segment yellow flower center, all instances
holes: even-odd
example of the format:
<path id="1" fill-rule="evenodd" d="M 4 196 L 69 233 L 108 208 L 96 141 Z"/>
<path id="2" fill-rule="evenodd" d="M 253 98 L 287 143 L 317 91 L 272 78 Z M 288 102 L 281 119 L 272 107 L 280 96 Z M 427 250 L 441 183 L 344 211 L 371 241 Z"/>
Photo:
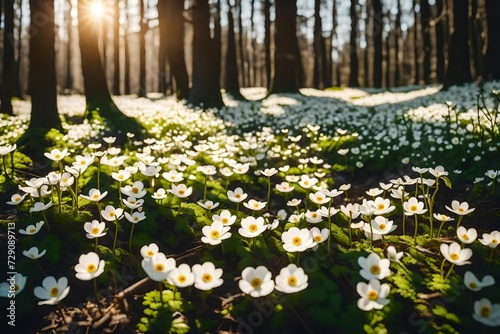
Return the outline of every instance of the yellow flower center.
<path id="1" fill-rule="evenodd" d="M 139 189 L 135 187 L 134 188 L 133 187 L 131 191 L 133 192 L 131 193 L 137 194 L 139 191 Z"/>
<path id="2" fill-rule="evenodd" d="M 178 278 L 178 282 L 183 283 L 184 283 L 188 280 L 187 279 L 185 275 L 179 275 Z"/>
<path id="3" fill-rule="evenodd" d="M 253 233 L 257 231 L 258 230 L 258 226 L 255 224 L 251 224 L 248 228 L 249 231 Z"/>
<path id="4" fill-rule="evenodd" d="M 469 287 L 473 289 L 477 288 L 477 284 L 475 282 L 471 282 L 469 285 Z"/>
<path id="5" fill-rule="evenodd" d="M 313 238 L 315 242 L 319 242 L 318 243 L 322 241 L 322 239 L 321 235 L 315 235 L 317 236 L 313 236 L 315 237 Z"/>
<path id="6" fill-rule="evenodd" d="M 241 198 L 241 194 L 235 194 L 234 197 L 238 199 Z"/>
<path id="7" fill-rule="evenodd" d="M 292 244 L 295 246 L 299 246 L 303 243 L 302 242 L 300 237 L 294 237 L 292 240 Z"/>
<path id="8" fill-rule="evenodd" d="M 93 194 L 92 198 L 94 199 L 98 199 L 99 198 L 99 194 Z"/>
<path id="9" fill-rule="evenodd" d="M 382 230 L 384 230 L 386 228 L 386 224 L 383 223 L 379 225 L 379 229 Z"/>
<path id="10" fill-rule="evenodd" d="M 68 179 L 66 178 L 62 178 L 62 182 L 65 183 L 69 182 L 68 181 Z"/>
<path id="11" fill-rule="evenodd" d="M 287 280 L 288 285 L 292 286 L 296 286 L 298 282 L 298 279 L 294 276 L 289 276 Z"/>
<path id="12" fill-rule="evenodd" d="M 208 273 L 205 273 L 202 277 L 202 281 L 206 283 L 210 282 L 211 280 L 212 282 L 212 275 Z"/>
<path id="13" fill-rule="evenodd" d="M 385 207 L 385 205 L 381 203 L 377 205 L 377 209 L 379 210 L 383 210 Z"/>
<path id="14" fill-rule="evenodd" d="M 177 192 L 181 195 L 182 195 L 186 192 L 184 190 L 180 190 Z"/>
<path id="15" fill-rule="evenodd" d="M 212 231 L 211 231 L 210 235 L 212 239 L 217 239 L 221 236 L 220 235 L 219 231 L 215 230 L 214 230 Z"/>
<path id="16" fill-rule="evenodd" d="M 462 233 L 462 238 L 465 240 L 469 240 L 469 236 L 465 233 L 463 235 Z"/>
<path id="17" fill-rule="evenodd" d="M 253 206 L 254 208 L 258 209 L 259 207 L 259 203 L 254 203 Z"/>
<path id="18" fill-rule="evenodd" d="M 466 211 L 464 209 L 460 207 L 459 209 L 458 207 L 458 212 L 461 212 L 462 213 Z"/>
<path id="19" fill-rule="evenodd" d="M 450 254 L 450 258 L 453 260 L 455 260 L 455 261 L 459 259 L 459 255 L 455 253 L 451 253 L 453 254 Z"/>
<path id="20" fill-rule="evenodd" d="M 417 211 L 417 206 L 416 205 L 412 205 L 410 208 L 410 211 Z"/>
<path id="21" fill-rule="evenodd" d="M 159 263 L 155 265 L 155 270 L 158 272 L 163 272 L 165 268 L 163 264 Z"/>
<path id="22" fill-rule="evenodd" d="M 496 239 L 492 239 L 491 242 L 491 244 L 498 244 L 499 241 Z"/>
<path id="23" fill-rule="evenodd" d="M 377 300 L 378 296 L 378 293 L 376 291 L 372 290 L 367 293 L 367 297 L 368 299 L 373 301 Z"/>
<path id="24" fill-rule="evenodd" d="M 480 311 L 481 316 L 482 316 L 486 318 L 490 316 L 491 311 L 489 307 L 487 306 L 483 306 Z"/>
<path id="25" fill-rule="evenodd" d="M 146 254 L 148 257 L 152 257 L 154 254 L 155 253 L 151 250 L 148 250 Z"/>
<path id="26" fill-rule="evenodd" d="M 59 290 L 58 287 L 53 287 L 50 291 L 50 296 L 54 298 L 55 296 L 56 298 L 59 294 Z"/>
<path id="27" fill-rule="evenodd" d="M 110 217 L 114 217 L 115 215 L 115 213 L 114 212 L 110 212 L 109 215 Z"/>
<path id="28" fill-rule="evenodd" d="M 14 290 L 17 291 L 21 288 L 16 284 L 15 286 L 14 284 Z"/>
<path id="29" fill-rule="evenodd" d="M 29 231 L 29 233 L 35 233 L 36 232 L 36 228 L 31 228 Z"/>
<path id="30" fill-rule="evenodd" d="M 17 197 L 14 197 L 13 201 L 17 202 L 18 201 L 22 198 L 19 196 L 15 196 Z"/>
<path id="31" fill-rule="evenodd" d="M 374 275 L 379 275 L 381 270 L 379 266 L 377 265 L 372 265 L 370 268 L 370 272 Z"/>
<path id="32" fill-rule="evenodd" d="M 221 222 L 224 224 L 228 224 L 229 223 L 229 219 L 225 217 L 221 219 Z"/>
<path id="33" fill-rule="evenodd" d="M 318 216 L 318 213 L 314 212 L 311 214 L 312 219 L 313 217 L 315 220 Z"/>
<path id="34" fill-rule="evenodd" d="M 81 160 L 80 163 L 80 165 L 85 165 L 86 163 L 86 161 L 85 160 Z"/>
<path id="35" fill-rule="evenodd" d="M 256 289 L 260 288 L 261 284 L 262 286 L 262 282 L 259 278 L 256 278 L 252 279 L 250 283 L 253 288 Z"/>
<path id="36" fill-rule="evenodd" d="M 97 266 L 94 264 L 88 264 L 87 269 L 88 272 L 91 273 L 95 272 L 97 270 Z"/>
<path id="37" fill-rule="evenodd" d="M 59 154 L 55 154 L 54 157 L 56 159 L 60 159 L 61 157 L 61 155 Z"/>
<path id="38" fill-rule="evenodd" d="M 319 195 L 317 197 L 316 195 L 316 200 L 319 201 L 325 200 L 323 199 L 325 198 Z"/>
<path id="39" fill-rule="evenodd" d="M 98 234 L 99 232 L 99 228 L 95 227 L 93 229 L 92 227 L 91 234 Z"/>

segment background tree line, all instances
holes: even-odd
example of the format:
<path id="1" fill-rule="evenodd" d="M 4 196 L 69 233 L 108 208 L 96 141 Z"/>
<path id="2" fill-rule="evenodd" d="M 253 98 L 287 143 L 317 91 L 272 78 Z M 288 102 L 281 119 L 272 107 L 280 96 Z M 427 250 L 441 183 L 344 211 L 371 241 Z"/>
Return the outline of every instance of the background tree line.
<path id="1" fill-rule="evenodd" d="M 331 86 L 392 87 L 411 84 L 443 83 L 444 87 L 476 80 L 500 79 L 500 1 L 494 0 L 117 0 L 96 1 L 104 6 L 102 16 L 96 15 L 94 0 L 2 0 L 1 113 L 12 114 L 11 98 L 30 96 L 33 102 L 32 125 L 45 128 L 60 127 L 57 111 L 57 94 L 85 93 L 88 111 L 96 111 L 108 118 L 124 118 L 111 99 L 111 95 L 132 94 L 143 96 L 150 92 L 173 95 L 192 104 L 218 108 L 223 105 L 220 87 L 236 98 L 242 98 L 240 87 L 264 86 L 271 92 L 297 92 L 300 87 L 326 88 Z"/>

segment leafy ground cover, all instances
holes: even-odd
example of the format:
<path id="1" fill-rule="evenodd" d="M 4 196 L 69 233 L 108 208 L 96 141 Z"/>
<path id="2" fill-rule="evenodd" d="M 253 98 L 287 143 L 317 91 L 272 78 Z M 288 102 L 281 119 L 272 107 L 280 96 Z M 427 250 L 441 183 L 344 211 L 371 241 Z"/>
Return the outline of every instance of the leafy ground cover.
<path id="1" fill-rule="evenodd" d="M 251 100 L 244 103 L 225 97 L 227 109 L 200 111 L 168 98 L 116 97 L 117 105 L 128 115 L 137 119 L 145 128 L 144 134 L 110 132 L 101 119 L 83 120 L 84 99 L 80 96 L 60 96 L 59 103 L 65 132 L 50 131 L 37 159 L 28 156 L 13 144 L 28 126 L 30 103 L 15 100 L 16 117 L 1 118 L 0 151 L 2 159 L 0 185 L 3 272 L 17 272 L 14 285 L 3 279 L 0 288 L 2 309 L 15 300 L 16 328 L 26 332 L 159 332 L 318 333 L 322 332 L 385 333 L 441 333 L 494 332 L 500 325 L 500 290 L 495 283 L 500 277 L 497 179 L 499 162 L 498 82 L 480 87 L 466 86 L 442 92 L 438 86 L 410 87 L 391 92 L 358 89 L 302 90 L 302 94 L 265 96 L 262 89 L 249 89 L 245 93 Z"/>

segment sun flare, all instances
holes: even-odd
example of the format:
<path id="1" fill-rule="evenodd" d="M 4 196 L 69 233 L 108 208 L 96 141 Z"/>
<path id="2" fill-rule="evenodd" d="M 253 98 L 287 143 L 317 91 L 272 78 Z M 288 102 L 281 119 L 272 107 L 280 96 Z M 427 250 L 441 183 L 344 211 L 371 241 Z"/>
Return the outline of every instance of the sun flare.
<path id="1" fill-rule="evenodd" d="M 98 1 L 93 1 L 90 5 L 89 11 L 91 16 L 95 19 L 100 19 L 104 16 L 105 12 L 105 8 L 102 2 Z"/>

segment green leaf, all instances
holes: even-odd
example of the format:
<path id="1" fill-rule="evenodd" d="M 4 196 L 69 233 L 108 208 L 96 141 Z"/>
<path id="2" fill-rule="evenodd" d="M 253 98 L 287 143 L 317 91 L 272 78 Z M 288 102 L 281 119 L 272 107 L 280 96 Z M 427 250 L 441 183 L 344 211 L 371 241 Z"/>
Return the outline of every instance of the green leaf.
<path id="1" fill-rule="evenodd" d="M 450 180 L 447 176 L 443 176 L 441 177 L 445 183 L 446 186 L 450 189 L 452 189 L 452 184 Z"/>

